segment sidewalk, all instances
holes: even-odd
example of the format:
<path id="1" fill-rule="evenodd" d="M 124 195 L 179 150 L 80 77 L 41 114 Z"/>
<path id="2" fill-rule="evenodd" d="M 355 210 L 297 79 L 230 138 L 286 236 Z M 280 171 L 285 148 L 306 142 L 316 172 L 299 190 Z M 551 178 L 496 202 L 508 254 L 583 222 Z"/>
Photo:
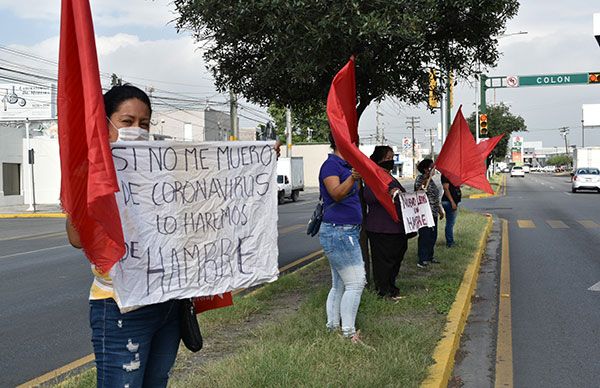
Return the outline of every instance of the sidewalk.
<path id="1" fill-rule="evenodd" d="M 63 218 L 64 216 L 62 210 L 58 204 L 44 204 L 36 205 L 36 211 L 28 211 L 29 205 L 25 204 L 20 205 L 6 206 L 0 206 L 0 218 Z"/>

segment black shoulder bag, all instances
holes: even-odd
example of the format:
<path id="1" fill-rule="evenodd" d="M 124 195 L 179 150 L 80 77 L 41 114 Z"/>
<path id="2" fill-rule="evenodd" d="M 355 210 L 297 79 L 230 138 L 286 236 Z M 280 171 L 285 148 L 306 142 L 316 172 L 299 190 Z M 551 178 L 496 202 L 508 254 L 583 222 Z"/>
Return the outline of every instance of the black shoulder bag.
<path id="1" fill-rule="evenodd" d="M 193 352 L 197 352 L 203 348 L 203 341 L 198 322 L 193 302 L 191 298 L 187 298 L 180 301 L 180 336 L 186 348 Z"/>

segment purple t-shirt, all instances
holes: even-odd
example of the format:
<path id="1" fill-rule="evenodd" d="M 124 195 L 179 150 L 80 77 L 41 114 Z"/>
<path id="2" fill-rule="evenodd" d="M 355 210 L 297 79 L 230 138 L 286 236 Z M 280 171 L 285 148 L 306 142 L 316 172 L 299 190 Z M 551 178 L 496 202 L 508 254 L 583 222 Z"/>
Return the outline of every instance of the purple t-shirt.
<path id="1" fill-rule="evenodd" d="M 324 211 L 323 222 L 338 224 L 349 224 L 353 225 L 362 224 L 362 210 L 358 193 L 358 185 L 356 182 L 349 194 L 344 199 L 337 203 L 332 199 L 323 183 L 324 179 L 331 176 L 338 176 L 341 184 L 351 175 L 351 167 L 346 161 L 334 154 L 329 154 L 328 158 L 321 166 L 319 177 L 320 193 L 323 200 Z"/>

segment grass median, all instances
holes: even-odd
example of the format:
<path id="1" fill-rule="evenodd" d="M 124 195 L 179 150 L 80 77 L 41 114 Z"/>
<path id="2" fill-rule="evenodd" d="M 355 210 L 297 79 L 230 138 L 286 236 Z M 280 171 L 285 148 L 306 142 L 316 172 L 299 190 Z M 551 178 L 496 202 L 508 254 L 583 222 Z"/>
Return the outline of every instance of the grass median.
<path id="1" fill-rule="evenodd" d="M 493 190 L 496 195 L 500 193 L 501 188 L 503 184 L 504 176 L 505 174 L 498 173 L 498 174 L 491 175 L 488 179 Z M 462 198 L 468 198 L 472 195 L 484 195 L 489 196 L 489 194 L 477 189 L 473 188 L 469 186 L 463 185 L 461 188 Z"/>
<path id="2" fill-rule="evenodd" d="M 205 341 L 205 348 L 196 354 L 181 349 L 170 383 L 172 387 L 193 387 L 304 386 L 312 387 L 331 386 L 383 386 L 416 387 L 426 378 L 428 368 L 433 362 L 432 355 L 435 347 L 442 334 L 447 314 L 454 300 L 466 267 L 473 258 L 486 225 L 485 216 L 461 209 L 455 227 L 456 247 L 446 249 L 443 234 L 444 221 L 440 225 L 436 256 L 442 263 L 430 266 L 425 270 L 416 268 L 416 238 L 411 239 L 398 279 L 398 285 L 405 298 L 396 302 L 378 298 L 372 291 L 364 291 L 357 319 L 357 326 L 361 331 L 364 345 L 350 343 L 339 335 L 325 331 L 325 301 L 331 283 L 329 268 L 326 259 L 321 259 L 293 273 L 282 276 L 277 282 L 265 286 L 245 296 L 235 297 L 235 306 L 201 314 L 199 318 Z M 94 385 L 94 369 L 61 383 L 62 387 L 88 387 Z"/>

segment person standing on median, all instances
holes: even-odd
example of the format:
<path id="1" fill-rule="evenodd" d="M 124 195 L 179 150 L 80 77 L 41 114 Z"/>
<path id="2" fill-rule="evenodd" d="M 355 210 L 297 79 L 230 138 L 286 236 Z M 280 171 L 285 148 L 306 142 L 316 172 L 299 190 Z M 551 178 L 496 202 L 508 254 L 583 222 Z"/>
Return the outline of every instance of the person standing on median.
<path id="1" fill-rule="evenodd" d="M 441 203 L 446 215 L 445 235 L 446 241 L 446 246 L 449 248 L 455 245 L 454 235 L 453 230 L 458 212 L 458 205 L 461 200 L 461 190 L 459 186 L 454 186 L 447 177 L 442 174 L 441 181 L 444 193 L 441 200 Z"/>
<path id="2" fill-rule="evenodd" d="M 418 230 L 418 260 L 417 267 L 423 269 L 427 267 L 429 263 L 440 263 L 434 256 L 434 249 L 437 238 L 437 234 L 438 214 L 440 219 L 444 217 L 443 209 L 440 204 L 440 192 L 438 187 L 433 180 L 434 170 L 432 169 L 433 163 L 433 159 L 424 159 L 416 166 L 419 173 L 415 181 L 414 186 L 415 191 L 421 190 L 425 190 L 427 195 L 434 221 L 434 227 L 423 227 Z"/>
<path id="3" fill-rule="evenodd" d="M 333 332 L 341 329 L 343 337 L 349 339 L 354 343 L 360 342 L 359 331 L 356 330 L 355 322 L 363 290 L 366 283 L 366 277 L 360 242 L 360 233 L 362 221 L 362 210 L 358 192 L 358 181 L 362 178 L 344 159 L 337 149 L 333 137 L 330 132 L 329 139 L 333 151 L 322 165 L 320 169 L 319 178 L 320 194 L 323 200 L 323 220 L 320 228 L 319 239 L 331 267 L 332 279 L 332 285 L 326 301 L 327 329 Z"/>
<path id="4" fill-rule="evenodd" d="M 378 296 L 397 300 L 401 298 L 396 282 L 402 261 L 408 246 L 408 239 L 405 233 L 403 222 L 395 222 L 378 200 L 370 188 L 365 186 L 363 196 L 368 208 L 366 216 L 365 225 L 371 248 L 374 280 Z M 376 146 L 370 158 L 382 168 L 390 173 L 394 165 L 394 150 L 388 146 Z M 406 191 L 397 180 L 393 179 L 390 187 L 392 196 L 395 191 L 405 192 Z M 396 209 L 399 215 L 401 214 L 401 205 L 396 202 Z"/>

